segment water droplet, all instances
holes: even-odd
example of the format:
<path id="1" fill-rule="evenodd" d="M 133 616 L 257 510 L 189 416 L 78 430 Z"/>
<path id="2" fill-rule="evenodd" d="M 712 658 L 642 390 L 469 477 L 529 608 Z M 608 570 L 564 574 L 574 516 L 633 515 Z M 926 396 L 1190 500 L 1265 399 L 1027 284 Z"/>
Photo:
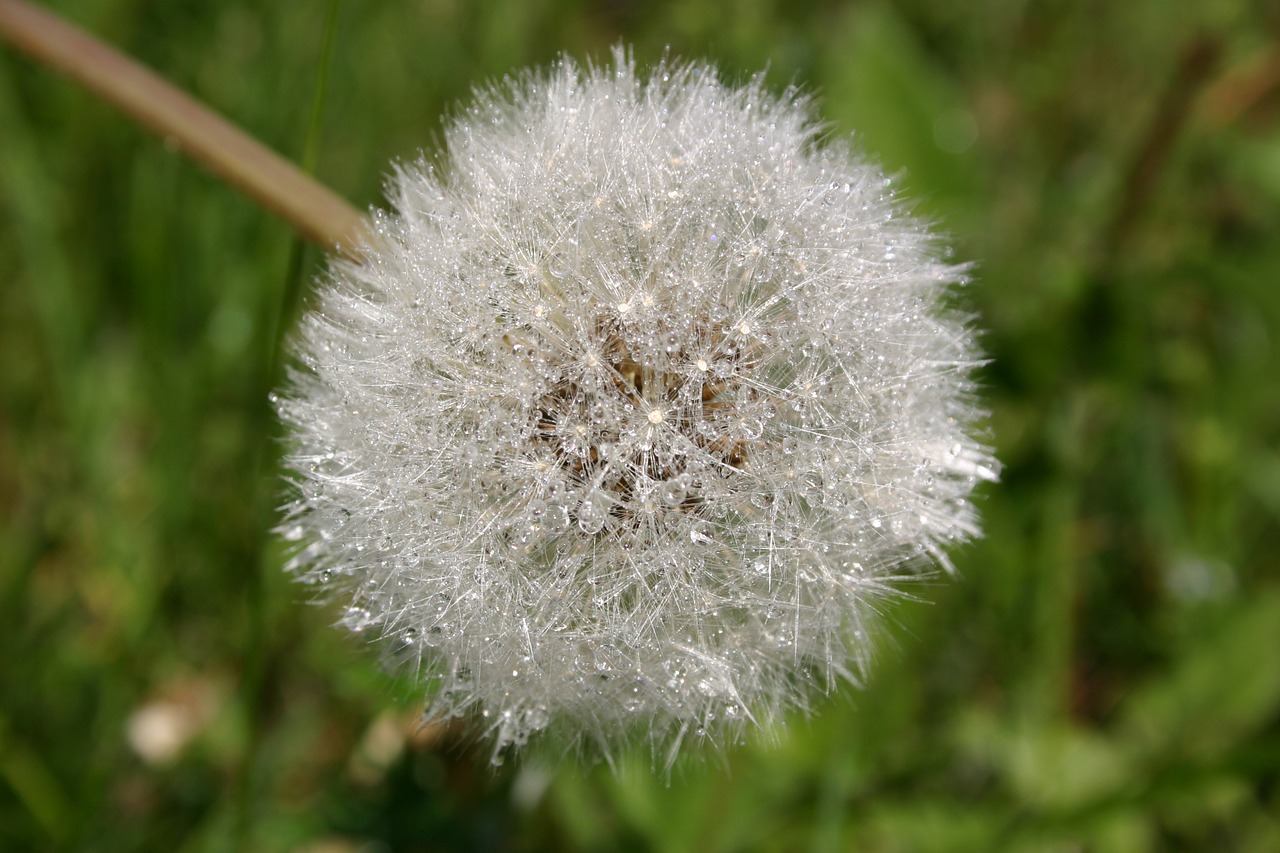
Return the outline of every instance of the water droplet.
<path id="1" fill-rule="evenodd" d="M 509 541 L 513 551 L 520 555 L 528 554 L 538 543 L 542 531 L 538 524 L 518 524 L 512 528 Z"/>
<path id="2" fill-rule="evenodd" d="M 687 492 L 683 484 L 677 479 L 672 479 L 664 482 L 660 489 L 661 502 L 670 507 L 678 506 L 686 500 Z"/>
<path id="3" fill-rule="evenodd" d="M 570 527 L 571 523 L 570 514 L 568 508 L 561 504 L 552 504 L 548 508 L 542 522 L 544 529 L 553 534 L 560 534 L 566 532 Z"/>
<path id="4" fill-rule="evenodd" d="M 360 607 L 349 607 L 345 612 L 341 621 L 343 626 L 353 632 L 359 633 L 366 629 L 372 621 L 372 615 L 368 609 Z"/>
<path id="5" fill-rule="evenodd" d="M 709 544 L 714 542 L 713 531 L 711 526 L 706 520 L 698 520 L 690 527 L 689 536 L 692 543 L 699 545 Z"/>
<path id="6" fill-rule="evenodd" d="M 584 533 L 591 534 L 598 533 L 604 526 L 608 511 L 608 498 L 599 491 L 594 491 L 583 500 L 578 509 L 578 526 Z"/>

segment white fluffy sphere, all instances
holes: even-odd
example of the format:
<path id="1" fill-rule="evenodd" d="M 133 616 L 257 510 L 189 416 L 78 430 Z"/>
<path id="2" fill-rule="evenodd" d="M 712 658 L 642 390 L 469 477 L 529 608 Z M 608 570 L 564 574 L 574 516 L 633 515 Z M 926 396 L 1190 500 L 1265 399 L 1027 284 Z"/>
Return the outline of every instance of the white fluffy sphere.
<path id="1" fill-rule="evenodd" d="M 568 60 L 482 95 L 447 131 L 448 158 L 398 169 L 389 187 L 393 213 L 375 216 L 375 236 L 360 262 L 336 261 L 301 329 L 297 368 L 277 405 L 292 434 L 289 460 L 298 492 L 281 530 L 298 544 L 291 570 L 347 601 L 342 624 L 354 632 L 376 633 L 431 680 L 429 716 L 473 715 L 494 736 L 495 756 L 550 725 L 604 746 L 640 731 L 673 753 L 683 740 L 765 721 L 860 671 L 870 650 L 866 624 L 897 578 L 942 561 L 944 546 L 979 533 L 969 496 L 976 480 L 994 478 L 995 462 L 974 438 L 970 372 L 978 357 L 971 331 L 945 300 L 963 271 L 941 259 L 927 228 L 904 214 L 887 177 L 841 143 L 821 144 L 807 103 L 793 92 L 772 96 L 758 81 L 733 89 L 705 66 L 664 64 L 645 77 L 620 53 L 608 67 L 581 67 Z"/>

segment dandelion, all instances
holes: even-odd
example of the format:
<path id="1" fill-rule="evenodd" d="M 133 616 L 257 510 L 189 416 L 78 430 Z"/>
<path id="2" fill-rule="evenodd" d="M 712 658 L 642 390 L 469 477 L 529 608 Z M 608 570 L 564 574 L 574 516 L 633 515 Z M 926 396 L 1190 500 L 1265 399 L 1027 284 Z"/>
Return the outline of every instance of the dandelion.
<path id="1" fill-rule="evenodd" d="M 946 303 L 964 269 L 945 262 L 926 227 L 903 212 L 890 179 L 839 142 L 821 142 L 809 103 L 797 92 L 771 95 L 759 79 L 734 89 L 705 66 L 664 63 L 646 76 L 620 51 L 608 67 L 584 67 L 567 60 L 482 94 L 447 130 L 447 157 L 397 168 L 388 188 L 393 212 L 376 216 L 369 247 L 361 260 L 337 260 L 300 330 L 297 368 L 276 404 L 291 433 L 290 465 L 297 492 L 281 529 L 297 548 L 289 569 L 346 603 L 342 626 L 379 639 L 430 681 L 428 718 L 470 717 L 492 735 L 495 761 L 550 726 L 605 750 L 636 733 L 673 757 L 682 742 L 765 724 L 865 670 L 872 616 L 900 579 L 947 561 L 943 548 L 980 533 L 969 497 L 976 481 L 994 478 L 995 462 L 971 432 L 977 418 L 970 375 L 978 356 L 966 319 Z"/>

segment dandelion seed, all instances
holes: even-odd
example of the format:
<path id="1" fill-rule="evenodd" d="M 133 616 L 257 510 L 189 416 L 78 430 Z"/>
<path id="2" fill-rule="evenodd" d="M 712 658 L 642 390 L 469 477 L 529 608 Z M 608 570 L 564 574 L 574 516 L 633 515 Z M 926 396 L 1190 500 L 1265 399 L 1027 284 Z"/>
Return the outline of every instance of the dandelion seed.
<path id="1" fill-rule="evenodd" d="M 610 67 L 581 67 L 569 61 L 487 93 L 447 131 L 448 159 L 398 168 L 388 190 L 394 213 L 376 218 L 377 237 L 363 261 L 337 261 L 297 339 L 298 366 L 276 404 L 293 440 L 289 461 L 298 489 L 281 528 L 297 547 L 290 571 L 345 598 L 345 628 L 379 633 L 434 684 L 428 714 L 435 719 L 467 715 L 492 734 L 496 759 L 553 726 L 606 749 L 636 732 L 650 737 L 657 756 L 672 756 L 690 731 L 733 740 L 864 668 L 868 659 L 867 624 L 897 577 L 946 560 L 944 548 L 980 533 L 969 497 L 976 480 L 995 478 L 996 462 L 970 433 L 977 418 L 969 373 L 979 357 L 964 318 L 945 305 L 964 270 L 941 261 L 928 230 L 903 213 L 888 179 L 840 143 L 821 144 L 807 101 L 793 92 L 772 97 L 760 80 L 732 89 L 703 66 L 666 64 L 646 79 L 621 52 Z"/>

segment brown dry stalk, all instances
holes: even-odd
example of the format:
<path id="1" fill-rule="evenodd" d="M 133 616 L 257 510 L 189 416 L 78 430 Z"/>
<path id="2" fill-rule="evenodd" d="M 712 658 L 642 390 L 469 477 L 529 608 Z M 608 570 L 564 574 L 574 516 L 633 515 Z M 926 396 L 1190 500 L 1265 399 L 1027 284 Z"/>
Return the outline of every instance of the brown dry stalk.
<path id="1" fill-rule="evenodd" d="M 365 238 L 365 217 L 344 199 L 209 109 L 138 63 L 44 9 L 23 0 L 0 0 L 0 37 L 41 63 L 65 74 L 125 112 L 173 146 L 292 226 L 304 239 L 326 248 L 354 253 Z"/>
<path id="2" fill-rule="evenodd" d="M 1248 117 L 1250 113 L 1260 107 L 1280 89 L 1280 40 L 1265 46 L 1226 70 L 1221 76 L 1204 90 L 1197 106 L 1197 111 L 1204 124 L 1215 130 L 1225 127 Z"/>

